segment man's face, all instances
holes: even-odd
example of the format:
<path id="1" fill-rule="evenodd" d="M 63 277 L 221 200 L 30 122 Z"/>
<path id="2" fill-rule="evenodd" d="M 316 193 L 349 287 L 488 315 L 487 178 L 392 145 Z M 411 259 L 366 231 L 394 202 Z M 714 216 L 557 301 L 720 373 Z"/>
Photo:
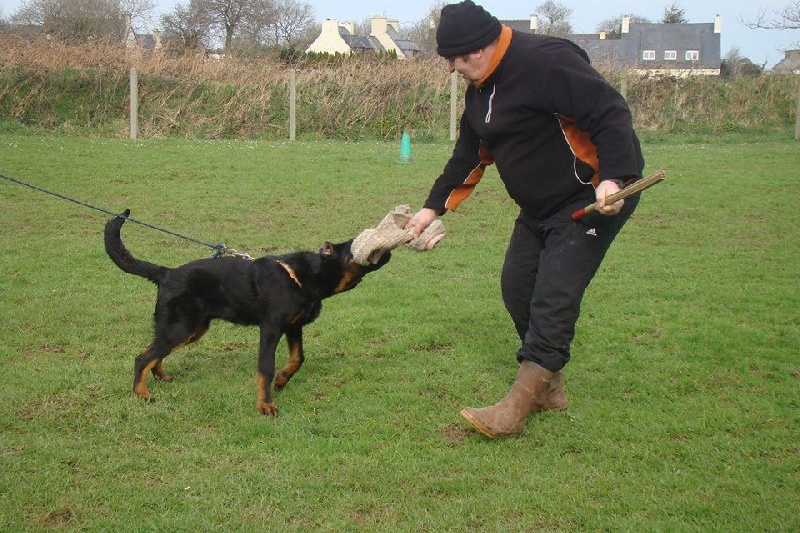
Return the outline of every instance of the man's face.
<path id="1" fill-rule="evenodd" d="M 484 56 L 479 51 L 457 56 L 445 58 L 447 63 L 449 72 L 457 71 L 467 83 L 475 83 L 481 79 L 487 68 L 480 59 Z"/>

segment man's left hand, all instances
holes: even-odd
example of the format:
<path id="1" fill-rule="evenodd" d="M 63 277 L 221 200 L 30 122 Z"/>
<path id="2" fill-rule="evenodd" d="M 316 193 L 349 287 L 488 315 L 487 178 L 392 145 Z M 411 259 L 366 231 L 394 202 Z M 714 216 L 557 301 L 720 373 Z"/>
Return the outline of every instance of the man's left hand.
<path id="1" fill-rule="evenodd" d="M 617 192 L 621 189 L 615 180 L 604 180 L 595 188 L 596 196 L 596 210 L 606 216 L 616 215 L 621 209 L 624 203 L 624 200 L 619 200 L 611 204 L 606 205 L 606 197 L 607 197 Z"/>

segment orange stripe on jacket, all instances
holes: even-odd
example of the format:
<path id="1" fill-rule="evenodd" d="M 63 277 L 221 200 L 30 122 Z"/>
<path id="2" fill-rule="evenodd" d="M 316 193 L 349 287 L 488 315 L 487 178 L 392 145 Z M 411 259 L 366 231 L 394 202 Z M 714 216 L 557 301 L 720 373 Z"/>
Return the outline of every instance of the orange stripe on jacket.
<path id="1" fill-rule="evenodd" d="M 445 204 L 447 210 L 455 211 L 459 204 L 471 194 L 484 175 L 485 168 L 495 162 L 494 158 L 483 140 L 480 140 L 479 153 L 480 162 L 469 174 L 463 183 L 455 188 L 450 194 Z"/>
<path id="2" fill-rule="evenodd" d="M 503 25 L 501 27 L 501 33 L 498 39 L 498 43 L 493 55 L 490 59 L 490 63 L 486 72 L 479 81 L 475 82 L 476 86 L 481 87 L 494 72 L 499 65 L 510 45 L 513 33 L 510 27 Z"/>
<path id="3" fill-rule="evenodd" d="M 464 182 L 453 190 L 446 201 L 445 206 L 448 210 L 454 211 L 462 201 L 470 195 L 477 184 L 482 178 L 486 167 L 494 163 L 495 161 L 484 141 L 481 139 L 479 150 L 480 163 L 470 173 Z M 486 80 L 497 68 L 508 49 L 511 42 L 513 33 L 510 27 L 503 25 L 501 29 L 501 33 L 499 37 L 497 46 L 490 61 L 490 64 L 482 79 L 474 84 L 480 88 Z"/>
<path id="4" fill-rule="evenodd" d="M 588 132 L 579 129 L 574 120 L 568 118 L 557 114 L 563 132 L 568 143 L 574 155 L 581 161 L 591 166 L 594 172 L 591 178 L 592 184 L 596 186 L 599 184 L 599 162 L 597 152 L 597 148 L 591 140 Z"/>

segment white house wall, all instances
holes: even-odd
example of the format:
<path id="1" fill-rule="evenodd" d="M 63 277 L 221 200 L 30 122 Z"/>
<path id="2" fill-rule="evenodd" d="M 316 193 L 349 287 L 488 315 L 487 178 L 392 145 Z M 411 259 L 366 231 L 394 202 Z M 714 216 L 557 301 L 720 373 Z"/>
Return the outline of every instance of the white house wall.
<path id="1" fill-rule="evenodd" d="M 325 19 L 322 24 L 322 29 L 320 34 L 311 45 L 307 48 L 306 52 L 325 53 L 333 54 L 337 53 L 350 55 L 352 51 L 348 44 L 344 40 L 339 33 L 339 23 L 333 19 Z"/>
<path id="2" fill-rule="evenodd" d="M 387 33 L 388 26 L 390 22 L 389 19 L 382 17 L 373 17 L 371 20 L 371 32 L 370 36 L 378 40 L 378 41 L 385 50 L 394 50 L 400 59 L 406 59 L 406 56 L 393 40 Z M 396 21 L 393 21 L 396 25 Z"/>

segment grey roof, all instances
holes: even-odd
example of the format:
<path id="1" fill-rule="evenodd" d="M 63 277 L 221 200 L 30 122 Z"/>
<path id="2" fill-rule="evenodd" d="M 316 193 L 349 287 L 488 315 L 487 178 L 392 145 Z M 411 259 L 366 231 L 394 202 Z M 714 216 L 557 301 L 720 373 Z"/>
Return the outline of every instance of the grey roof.
<path id="1" fill-rule="evenodd" d="M 530 18 L 525 20 L 501 20 L 500 22 L 505 25 L 516 31 L 527 33 L 532 33 L 530 26 Z"/>
<path id="2" fill-rule="evenodd" d="M 351 49 L 364 51 L 365 50 L 373 50 L 374 48 L 369 38 L 352 34 L 343 26 L 338 26 L 339 34 Z"/>
<path id="3" fill-rule="evenodd" d="M 577 44 L 586 51 L 593 63 L 614 64 L 621 64 L 628 65 L 631 61 L 628 51 L 628 43 L 621 39 L 605 39 L 601 40 L 597 34 L 573 34 L 568 36 L 569 39 Z"/>
<path id="4" fill-rule="evenodd" d="M 418 52 L 422 49 L 418 44 L 410 40 L 401 38 L 399 34 L 395 31 L 394 27 L 390 26 L 387 29 L 387 34 L 403 52 Z"/>

